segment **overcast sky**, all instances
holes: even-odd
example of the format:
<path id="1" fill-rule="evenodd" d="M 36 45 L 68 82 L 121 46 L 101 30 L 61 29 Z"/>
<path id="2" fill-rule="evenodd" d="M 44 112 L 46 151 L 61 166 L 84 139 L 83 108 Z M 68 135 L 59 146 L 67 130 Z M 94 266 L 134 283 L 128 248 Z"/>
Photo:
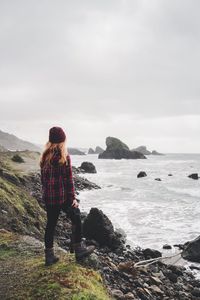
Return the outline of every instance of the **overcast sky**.
<path id="1" fill-rule="evenodd" d="M 47 141 L 49 128 L 53 126 L 62 126 L 66 132 L 69 147 L 94 147 L 98 144 L 104 148 L 107 135 L 119 138 L 131 148 L 145 144 L 150 150 L 154 149 L 164 152 L 200 152 L 200 144 L 200 1 L 196 0 L 77 0 L 45 0 L 0 0 L 0 129 L 32 142 L 43 144 Z"/>

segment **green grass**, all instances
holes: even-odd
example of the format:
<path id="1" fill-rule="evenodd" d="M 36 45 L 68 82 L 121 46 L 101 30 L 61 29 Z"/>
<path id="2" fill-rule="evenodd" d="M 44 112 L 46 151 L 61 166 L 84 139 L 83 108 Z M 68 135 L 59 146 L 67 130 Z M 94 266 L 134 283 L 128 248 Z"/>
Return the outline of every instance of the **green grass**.
<path id="1" fill-rule="evenodd" d="M 9 273 L 11 270 L 15 274 L 9 278 L 7 289 L 10 297 L 12 295 L 12 299 L 28 299 L 32 300 L 37 299 L 44 300 L 48 299 L 69 300 L 107 300 L 111 299 L 108 294 L 100 274 L 92 269 L 77 264 L 75 260 L 74 254 L 58 251 L 60 259 L 58 263 L 48 267 L 44 266 L 44 260 L 43 247 L 41 247 L 40 252 L 36 254 L 33 246 L 32 251 L 26 246 L 25 241 L 20 238 L 22 236 L 12 233 L 0 231 L 0 289 L 1 291 L 1 285 L 6 283 L 2 281 L 1 271 Z"/>
<path id="2" fill-rule="evenodd" d="M 31 196 L 23 187 L 18 186 L 1 177 L 0 178 L 0 226 L 23 234 L 29 234 L 33 233 L 36 236 L 43 236 L 44 232 L 46 217 L 45 211 L 41 208 L 36 199 Z M 2 210 L 7 211 L 3 215 Z"/>

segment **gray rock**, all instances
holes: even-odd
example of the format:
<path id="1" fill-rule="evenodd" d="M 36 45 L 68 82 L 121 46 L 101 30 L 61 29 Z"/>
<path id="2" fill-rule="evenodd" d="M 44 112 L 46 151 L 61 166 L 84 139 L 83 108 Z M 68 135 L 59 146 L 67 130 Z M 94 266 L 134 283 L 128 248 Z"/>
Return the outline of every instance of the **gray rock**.
<path id="1" fill-rule="evenodd" d="M 198 173 L 193 173 L 189 175 L 188 176 L 188 177 L 194 179 L 194 180 L 198 180 L 199 176 L 198 177 Z"/>
<path id="2" fill-rule="evenodd" d="M 129 292 L 125 294 L 124 293 L 124 298 L 122 299 L 127 300 L 132 300 L 136 299 L 134 295 L 132 294 L 134 293 Z"/>
<path id="3" fill-rule="evenodd" d="M 163 247 L 163 249 L 172 249 L 172 246 L 167 244 L 164 244 Z"/>
<path id="4" fill-rule="evenodd" d="M 76 148 L 68 147 L 68 150 L 69 154 L 74 155 L 84 155 L 86 154 L 82 151 Z"/>
<path id="5" fill-rule="evenodd" d="M 121 158 L 128 159 L 143 159 L 147 158 L 141 153 L 136 151 L 131 151 L 127 145 L 118 139 L 113 137 L 107 137 L 106 140 L 106 145 L 107 147 L 105 151 L 99 154 L 98 158 L 105 159 L 123 159 Z"/>
<path id="6" fill-rule="evenodd" d="M 165 155 L 162 153 L 160 153 L 155 150 L 153 150 L 152 153 L 152 155 Z"/>
<path id="7" fill-rule="evenodd" d="M 140 146 L 131 150 L 132 151 L 137 151 L 143 154 L 144 155 L 150 155 L 151 153 L 151 151 L 147 150 L 147 147 L 145 146 Z"/>
<path id="8" fill-rule="evenodd" d="M 88 239 L 92 239 L 96 240 L 99 244 L 101 247 L 106 246 L 113 250 L 123 247 L 123 240 L 119 234 L 114 231 L 114 227 L 109 219 L 102 211 L 97 208 L 91 208 L 91 209 L 89 213 L 85 219 L 83 225 L 83 232 L 84 236 Z"/>
<path id="9" fill-rule="evenodd" d="M 189 242 L 188 242 L 184 245 L 184 249 L 182 253 L 182 257 L 187 260 L 194 262 L 200 262 L 200 236 L 197 237 L 197 238 Z"/>
<path id="10" fill-rule="evenodd" d="M 87 173 L 97 173 L 96 169 L 93 163 L 86 161 L 84 163 L 83 161 L 80 167 L 82 169 Z"/>
<path id="11" fill-rule="evenodd" d="M 100 154 L 100 153 L 104 152 L 104 149 L 99 146 L 96 146 L 95 151 L 96 154 Z"/>
<path id="12" fill-rule="evenodd" d="M 163 292 L 159 287 L 155 285 L 151 285 L 149 288 L 151 291 L 157 294 L 162 295 L 163 293 Z"/>
<path id="13" fill-rule="evenodd" d="M 196 297 L 200 297 L 200 289 L 198 288 L 194 288 L 192 292 L 192 295 Z"/>
<path id="14" fill-rule="evenodd" d="M 160 252 L 157 250 L 152 249 L 148 248 L 147 248 L 143 250 L 143 253 L 145 257 L 145 259 L 156 258 L 160 257 L 162 256 L 161 252 Z"/>
<path id="15" fill-rule="evenodd" d="M 85 258 L 84 259 L 82 263 L 83 264 L 92 268 L 96 270 L 99 269 L 100 263 L 98 256 L 96 253 L 93 253 L 91 254 Z"/>
<path id="16" fill-rule="evenodd" d="M 142 171 L 140 171 L 137 176 L 137 178 L 147 177 L 145 176 L 147 176 L 146 172 Z"/>
<path id="17" fill-rule="evenodd" d="M 136 289 L 137 294 L 140 298 L 138 299 L 147 300 L 151 299 L 151 295 L 149 291 L 146 289 L 144 290 L 143 288 L 139 287 Z"/>
<path id="18" fill-rule="evenodd" d="M 95 154 L 95 152 L 91 147 L 90 149 L 89 147 L 88 154 Z"/>
<path id="19" fill-rule="evenodd" d="M 167 272 L 165 274 L 171 282 L 176 283 L 177 282 L 177 278 L 178 278 L 177 274 L 174 273 L 169 270 L 167 270 Z"/>
<path id="20" fill-rule="evenodd" d="M 111 289 L 111 295 L 117 299 L 123 299 L 124 294 L 123 293 L 121 290 L 117 289 L 113 289 L 112 291 Z"/>
<path id="21" fill-rule="evenodd" d="M 127 236 L 125 232 L 122 228 L 116 228 L 115 233 L 116 231 L 116 233 L 119 237 L 120 239 L 124 241 L 124 244 L 126 242 L 126 238 Z"/>

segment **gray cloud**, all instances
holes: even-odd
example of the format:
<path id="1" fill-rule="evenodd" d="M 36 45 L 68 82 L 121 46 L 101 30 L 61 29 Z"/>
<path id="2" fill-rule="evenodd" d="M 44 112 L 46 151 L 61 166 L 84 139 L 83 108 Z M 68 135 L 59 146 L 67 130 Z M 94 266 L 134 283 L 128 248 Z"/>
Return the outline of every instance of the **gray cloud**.
<path id="1" fill-rule="evenodd" d="M 148 0 L 70 1 L 21 1 L 10 0 L 0 2 L 0 66 L 0 74 L 1 128 L 12 132 L 30 140 L 30 132 L 34 141 L 43 142 L 50 125 L 59 123 L 69 131 L 72 145 L 87 146 L 98 144 L 103 146 L 107 135 L 118 136 L 126 141 L 130 146 L 136 143 L 151 144 L 164 151 L 163 138 L 168 141 L 167 151 L 179 151 L 183 143 L 186 151 L 200 151 L 200 145 L 196 141 L 199 135 L 200 103 L 199 71 L 200 67 L 200 20 L 198 15 L 200 4 L 197 0 Z"/>

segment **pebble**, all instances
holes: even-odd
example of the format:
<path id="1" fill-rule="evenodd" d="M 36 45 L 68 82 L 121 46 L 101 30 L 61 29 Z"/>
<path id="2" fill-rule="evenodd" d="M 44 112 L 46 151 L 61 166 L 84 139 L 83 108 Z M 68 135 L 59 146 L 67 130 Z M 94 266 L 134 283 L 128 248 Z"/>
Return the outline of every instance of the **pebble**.
<path id="1" fill-rule="evenodd" d="M 122 291 L 118 289 L 113 289 L 112 291 L 111 289 L 111 294 L 112 296 L 117 298 L 118 299 L 122 299 L 124 295 Z"/>
<path id="2" fill-rule="evenodd" d="M 135 295 L 134 297 L 133 293 L 130 292 L 125 294 L 124 295 L 123 299 L 128 300 L 134 300 L 135 299 Z"/>

